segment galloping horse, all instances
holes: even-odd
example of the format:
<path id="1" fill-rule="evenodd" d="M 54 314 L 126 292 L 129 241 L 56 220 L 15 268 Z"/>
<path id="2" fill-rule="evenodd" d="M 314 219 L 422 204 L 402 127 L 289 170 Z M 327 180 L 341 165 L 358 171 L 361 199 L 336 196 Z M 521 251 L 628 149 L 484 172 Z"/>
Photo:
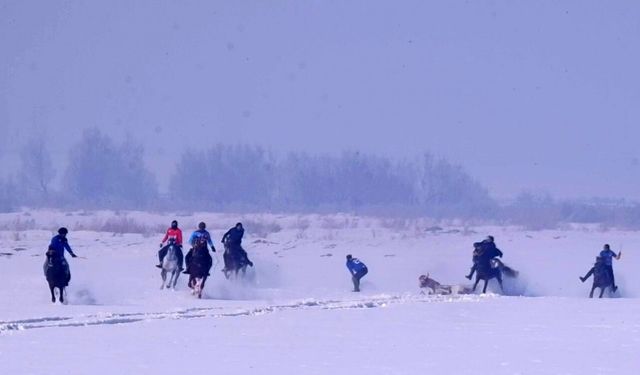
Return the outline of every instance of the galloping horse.
<path id="1" fill-rule="evenodd" d="M 167 288 L 171 288 L 175 289 L 180 273 L 180 269 L 178 265 L 177 246 L 174 239 L 170 239 L 166 254 L 163 260 L 161 273 L 162 281 L 161 289 Z M 169 280 L 167 284 L 167 274 L 170 274 Z"/>
<path id="2" fill-rule="evenodd" d="M 599 298 L 602 298 L 606 289 L 609 288 L 612 292 L 616 292 L 613 289 L 613 281 L 611 276 L 609 272 L 600 258 L 598 258 L 596 262 L 590 271 L 585 276 L 580 278 L 583 283 L 593 273 L 594 278 L 591 290 L 589 294 L 589 298 L 593 298 L 593 295 L 596 288 L 600 288 Z"/>
<path id="3" fill-rule="evenodd" d="M 504 272 L 508 276 L 517 277 L 518 272 L 505 265 L 503 262 L 496 258 L 489 259 L 485 258 L 480 258 L 477 264 L 476 279 L 473 288 L 474 292 L 480 280 L 484 280 L 484 285 L 482 293 L 486 293 L 488 282 L 491 278 L 496 278 L 500 286 L 501 291 L 504 292 L 502 276 Z"/>
<path id="4" fill-rule="evenodd" d="M 47 254 L 47 260 L 44 265 L 45 274 L 49 287 L 51 295 L 51 300 L 54 304 L 56 302 L 56 298 L 54 290 L 55 288 L 59 288 L 59 299 L 61 303 L 65 304 L 65 288 L 69 285 L 70 279 L 70 274 L 67 262 L 63 257 L 52 256 L 52 254 Z"/>
<path id="5" fill-rule="evenodd" d="M 192 290 L 192 294 L 201 298 L 207 277 L 209 276 L 209 272 L 212 266 L 212 258 L 208 250 L 206 241 L 200 241 L 193 245 L 193 255 L 188 266 L 190 274 L 188 285 Z"/>
<path id="6" fill-rule="evenodd" d="M 241 270 L 243 277 L 246 273 L 247 266 L 252 264 L 248 259 L 244 250 L 238 245 L 231 244 L 228 240 L 224 242 L 224 249 L 223 258 L 225 266 L 221 271 L 222 271 L 227 279 L 229 279 L 232 273 L 235 272 L 236 277 Z"/>

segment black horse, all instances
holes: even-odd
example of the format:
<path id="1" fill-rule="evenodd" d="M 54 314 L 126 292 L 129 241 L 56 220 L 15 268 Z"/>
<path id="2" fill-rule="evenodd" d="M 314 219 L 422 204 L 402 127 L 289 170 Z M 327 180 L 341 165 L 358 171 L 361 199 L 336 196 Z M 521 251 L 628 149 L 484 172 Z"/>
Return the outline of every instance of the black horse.
<path id="1" fill-rule="evenodd" d="M 602 298 L 606 289 L 609 288 L 612 292 L 616 292 L 613 288 L 613 282 L 612 278 L 603 261 L 599 257 L 594 265 L 584 277 L 580 277 L 580 280 L 583 282 L 587 280 L 592 274 L 594 276 L 592 287 L 589 294 L 589 298 L 593 298 L 594 292 L 596 288 L 600 288 L 599 298 Z"/>
<path id="2" fill-rule="evenodd" d="M 192 294 L 200 298 L 202 297 L 202 292 L 204 288 L 206 280 L 209 275 L 209 272 L 212 266 L 212 258 L 208 250 L 205 242 L 193 246 L 193 253 L 188 266 L 190 274 L 189 278 L 188 285 L 192 290 Z"/>
<path id="3" fill-rule="evenodd" d="M 241 270 L 243 277 L 246 273 L 246 269 L 248 265 L 253 266 L 253 263 L 249 260 L 246 252 L 240 245 L 236 245 L 229 242 L 225 240 L 224 245 L 225 250 L 223 254 L 223 258 L 225 266 L 222 271 L 228 280 L 233 272 L 237 276 Z"/>
<path id="4" fill-rule="evenodd" d="M 51 295 L 51 300 L 54 304 L 56 302 L 56 298 L 54 290 L 55 288 L 59 288 L 59 299 L 61 303 L 65 304 L 65 289 L 69 284 L 71 278 L 67 261 L 62 257 L 52 256 L 48 254 L 44 267 L 45 274 L 49 287 Z"/>
<path id="5" fill-rule="evenodd" d="M 484 280 L 484 285 L 482 293 L 486 293 L 488 281 L 494 278 L 498 281 L 501 290 L 504 294 L 503 281 L 503 274 L 504 274 L 510 277 L 517 277 L 518 272 L 505 265 L 503 262 L 496 258 L 486 259 L 488 258 L 480 258 L 476 265 L 476 279 L 472 290 L 475 291 L 480 280 Z"/>

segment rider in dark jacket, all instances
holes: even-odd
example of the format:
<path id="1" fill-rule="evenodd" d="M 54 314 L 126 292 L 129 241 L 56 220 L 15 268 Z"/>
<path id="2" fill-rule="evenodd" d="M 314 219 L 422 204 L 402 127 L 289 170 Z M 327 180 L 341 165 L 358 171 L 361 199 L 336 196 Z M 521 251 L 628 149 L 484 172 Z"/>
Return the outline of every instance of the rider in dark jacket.
<path id="1" fill-rule="evenodd" d="M 248 264 L 248 265 L 253 267 L 253 262 L 249 261 L 248 255 L 241 245 L 244 233 L 244 229 L 242 223 L 238 222 L 235 226 L 227 231 L 223 236 L 221 242 L 227 246 L 228 246 L 232 256 L 235 262 Z M 225 263 L 225 267 L 227 266 Z"/>
<path id="2" fill-rule="evenodd" d="M 502 257 L 503 253 L 496 247 L 493 236 L 487 236 L 487 238 L 481 242 L 481 246 L 483 250 L 482 258 L 486 260 L 490 260 L 496 257 Z"/>
<path id="3" fill-rule="evenodd" d="M 487 238 L 481 242 L 474 243 L 474 250 L 472 259 L 473 263 L 470 274 L 465 276 L 466 278 L 471 279 L 474 273 L 477 269 L 478 263 L 486 263 L 490 262 L 492 258 L 498 257 L 502 257 L 503 253 L 496 247 L 493 236 L 487 236 Z"/>
<path id="4" fill-rule="evenodd" d="M 483 253 L 482 244 L 479 242 L 477 242 L 473 244 L 474 250 L 472 256 L 472 260 L 473 264 L 470 270 L 470 271 L 469 275 L 464 276 L 470 281 L 477 269 L 477 266 Z"/>

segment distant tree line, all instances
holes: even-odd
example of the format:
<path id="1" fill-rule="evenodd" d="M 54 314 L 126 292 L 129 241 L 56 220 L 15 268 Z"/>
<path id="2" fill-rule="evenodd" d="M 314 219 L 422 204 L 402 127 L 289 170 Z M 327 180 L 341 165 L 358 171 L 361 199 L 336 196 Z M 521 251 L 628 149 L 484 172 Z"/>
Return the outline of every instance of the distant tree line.
<path id="1" fill-rule="evenodd" d="M 0 212 L 6 212 L 22 206 L 99 209 L 146 209 L 281 212 L 319 213 L 348 212 L 358 214 L 426 216 L 436 218 L 451 218 L 521 225 L 533 229 L 555 228 L 562 223 L 603 223 L 614 226 L 640 228 L 640 204 L 620 201 L 559 201 L 546 194 L 522 193 L 512 202 L 500 204 L 493 199 L 487 190 L 460 167 L 428 154 L 409 160 L 399 160 L 356 152 L 345 152 L 339 155 L 317 155 L 301 152 L 278 155 L 257 146 L 219 144 L 206 149 L 185 151 L 178 160 L 175 171 L 170 180 L 168 197 L 159 193 L 154 174 L 144 165 L 144 148 L 132 140 L 117 142 L 97 129 L 88 129 L 71 149 L 66 167 L 60 176 L 62 181 L 55 189 L 52 183 L 58 172 L 53 167 L 50 150 L 42 139 L 34 138 L 24 144 L 20 153 L 21 164 L 16 174 L 0 180 Z"/>

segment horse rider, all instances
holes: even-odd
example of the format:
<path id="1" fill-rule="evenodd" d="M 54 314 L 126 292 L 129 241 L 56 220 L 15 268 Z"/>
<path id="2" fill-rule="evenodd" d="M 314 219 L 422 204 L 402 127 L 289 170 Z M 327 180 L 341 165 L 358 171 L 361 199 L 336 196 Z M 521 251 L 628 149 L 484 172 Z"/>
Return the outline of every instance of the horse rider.
<path id="1" fill-rule="evenodd" d="M 60 259 L 63 266 L 68 277 L 70 276 L 70 271 L 68 263 L 65 257 L 65 250 L 69 253 L 72 258 L 77 257 L 71 248 L 66 237 L 68 233 L 68 229 L 64 227 L 58 228 L 58 234 L 52 238 L 47 251 L 46 256 L 47 259 L 44 264 L 45 276 L 47 267 L 52 266 L 53 258 Z"/>
<path id="2" fill-rule="evenodd" d="M 206 243 L 210 246 L 212 252 L 216 252 L 213 242 L 209 233 L 206 229 L 206 225 L 203 221 L 198 224 L 198 229 L 191 234 L 189 241 L 191 248 L 185 257 L 186 269 L 183 273 L 188 275 L 190 272 L 189 268 L 195 245 L 199 244 L 204 242 L 206 251 Z"/>
<path id="3" fill-rule="evenodd" d="M 613 258 L 619 260 L 621 256 L 621 252 L 616 253 L 611 250 L 609 244 L 605 244 L 602 251 L 599 253 L 599 257 L 602 258 L 603 266 L 608 273 L 611 279 L 612 291 L 615 292 L 618 288 L 615 282 L 614 272 L 612 266 Z"/>
<path id="4" fill-rule="evenodd" d="M 242 223 L 238 222 L 235 226 L 229 229 L 223 236 L 221 242 L 229 247 L 230 252 L 236 263 L 244 263 L 249 265 L 253 267 L 253 263 L 249 260 L 247 252 L 242 248 L 241 244 L 244 233 L 244 229 Z"/>
<path id="5" fill-rule="evenodd" d="M 360 282 L 361 278 L 365 276 L 368 272 L 368 269 L 366 265 L 358 259 L 353 257 L 350 253 L 346 257 L 346 266 L 351 274 L 352 276 L 352 280 L 354 287 L 353 292 L 360 292 Z"/>
<path id="6" fill-rule="evenodd" d="M 183 260 L 182 243 L 183 239 L 182 232 L 180 228 L 178 228 L 178 224 L 177 220 L 172 220 L 170 228 L 168 228 L 165 235 L 160 244 L 160 249 L 158 253 L 159 264 L 155 267 L 162 268 L 163 260 L 167 253 L 172 241 L 176 246 L 176 255 L 178 259 L 178 266 L 181 271 L 183 268 Z M 163 243 L 167 242 L 166 247 Z"/>
<path id="7" fill-rule="evenodd" d="M 479 263 L 486 263 L 490 262 L 492 258 L 498 257 L 502 258 L 503 253 L 496 247 L 493 236 L 489 235 L 482 242 L 478 242 L 474 243 L 474 248 L 472 260 L 473 260 L 473 266 L 471 267 L 470 274 L 464 276 L 470 280 L 477 269 Z"/>
<path id="8" fill-rule="evenodd" d="M 481 242 L 481 246 L 483 251 L 481 258 L 486 260 L 490 260 L 496 257 L 502 257 L 503 253 L 496 247 L 495 242 L 493 236 L 489 235 Z"/>
<path id="9" fill-rule="evenodd" d="M 473 276 L 477 269 L 477 267 L 484 250 L 483 250 L 481 242 L 476 242 L 473 244 L 474 250 L 472 254 L 472 260 L 473 264 L 470 270 L 470 271 L 469 275 L 464 275 L 467 279 L 471 280 Z"/>

